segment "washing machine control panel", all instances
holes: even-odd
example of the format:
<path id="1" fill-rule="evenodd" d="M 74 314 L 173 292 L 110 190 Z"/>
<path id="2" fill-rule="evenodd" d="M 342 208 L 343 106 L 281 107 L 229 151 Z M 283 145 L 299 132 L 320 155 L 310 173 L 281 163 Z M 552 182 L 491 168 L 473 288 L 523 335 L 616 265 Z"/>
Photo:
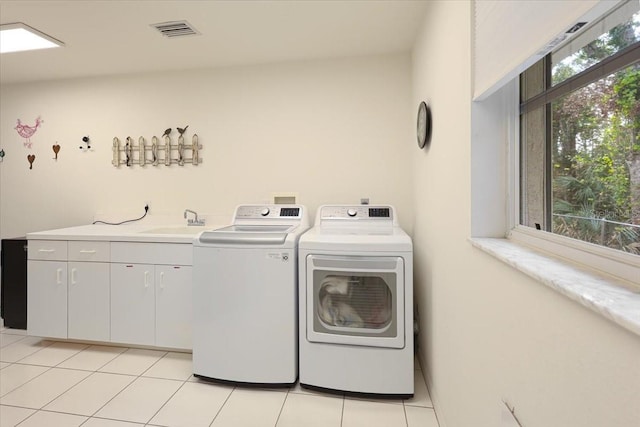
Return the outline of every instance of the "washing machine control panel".
<path id="1" fill-rule="evenodd" d="M 393 208 L 389 206 L 378 206 L 356 205 L 354 206 L 322 206 L 321 219 L 330 220 L 334 219 L 357 220 L 382 220 L 393 221 Z"/>
<path id="2" fill-rule="evenodd" d="M 278 218 L 291 218 L 293 219 L 302 217 L 302 208 L 298 206 L 274 205 L 244 205 L 238 207 L 235 214 L 235 218 L 240 219 Z"/>

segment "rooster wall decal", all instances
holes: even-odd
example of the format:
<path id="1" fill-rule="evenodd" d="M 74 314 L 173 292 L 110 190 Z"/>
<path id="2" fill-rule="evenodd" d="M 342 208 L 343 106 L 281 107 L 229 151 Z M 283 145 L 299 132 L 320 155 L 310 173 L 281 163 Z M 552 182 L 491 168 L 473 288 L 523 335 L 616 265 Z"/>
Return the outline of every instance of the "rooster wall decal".
<path id="1" fill-rule="evenodd" d="M 21 137 L 25 138 L 24 146 L 28 148 L 32 148 L 32 144 L 30 138 L 36 131 L 40 125 L 44 121 L 39 117 L 37 117 L 35 125 L 33 126 L 22 124 L 21 120 L 17 118 L 17 126 L 14 128 L 18 133 Z"/>

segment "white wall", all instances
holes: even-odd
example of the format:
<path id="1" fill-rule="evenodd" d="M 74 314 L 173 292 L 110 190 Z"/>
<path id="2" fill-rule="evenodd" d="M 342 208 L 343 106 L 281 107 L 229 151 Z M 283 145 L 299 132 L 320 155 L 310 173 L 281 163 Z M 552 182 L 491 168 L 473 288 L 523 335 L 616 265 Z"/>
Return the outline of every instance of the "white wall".
<path id="1" fill-rule="evenodd" d="M 415 292 L 420 311 L 420 357 L 442 427 L 500 427 L 500 411 L 503 399 L 513 406 L 523 426 L 568 427 L 636 426 L 640 421 L 640 338 L 472 247 L 467 240 L 471 233 L 471 169 L 475 160 L 471 156 L 471 24 L 471 2 L 432 1 L 413 53 L 413 106 L 425 99 L 432 107 L 434 127 L 431 147 L 423 152 L 413 147 L 414 210 Z M 456 31 L 451 31 L 451 22 L 457 22 Z"/>
<path id="2" fill-rule="evenodd" d="M 357 202 L 361 196 L 397 205 L 402 225 L 414 235 L 416 301 L 419 305 L 421 358 L 442 427 L 499 427 L 499 405 L 503 399 L 512 404 L 524 426 L 570 427 L 633 426 L 640 417 L 637 401 L 640 391 L 640 339 L 581 306 L 561 296 L 477 250 L 469 244 L 471 217 L 471 114 L 470 1 L 433 1 L 411 61 L 404 55 L 151 75 L 41 83 L 0 88 L 0 146 L 7 154 L 0 166 L 0 236 L 13 238 L 26 232 L 88 223 L 97 211 L 139 212 L 147 201 L 152 211 L 181 213 L 187 207 L 206 213 L 229 216 L 236 203 L 266 201 L 274 191 L 296 192 L 312 212 L 322 202 Z M 203 164 L 198 167 L 111 167 L 111 138 L 159 135 L 165 128 L 187 125 L 201 137 Z M 434 130 L 430 148 L 419 152 L 415 139 L 416 108 L 425 99 L 433 109 Z M 28 123 L 40 114 L 45 121 L 34 138 L 35 168 L 29 171 L 22 140 L 13 129 L 17 117 Z M 89 134 L 96 151 L 83 153 L 77 148 L 83 135 Z M 57 141 L 63 147 L 55 163 L 51 145 Z"/>
<path id="3" fill-rule="evenodd" d="M 410 143 L 414 124 L 410 98 L 410 59 L 408 54 L 325 61 L 77 80 L 1 86 L 0 123 L 0 146 L 7 153 L 0 167 L 0 236 L 13 238 L 28 232 L 90 223 L 96 213 L 126 213 L 128 218 L 142 213 L 145 202 L 150 204 L 150 213 L 181 215 L 185 207 L 230 220 L 235 204 L 269 202 L 274 192 L 298 193 L 298 202 L 307 205 L 312 219 L 318 206 L 324 203 L 359 203 L 360 197 L 369 197 L 372 203 L 391 203 L 397 207 L 403 226 L 412 225 Z M 165 128 L 188 125 L 187 142 L 196 132 L 203 147 L 201 166 L 112 167 L 112 139 L 117 136 L 124 144 L 125 138 L 161 136 Z M 16 118 L 31 125 L 39 115 L 45 121 L 33 137 L 33 150 L 23 148 L 23 139 L 15 132 Z M 84 135 L 90 136 L 93 152 L 82 152 L 79 147 Z M 58 161 L 53 160 L 52 144 L 61 144 Z M 29 170 L 26 155 L 36 154 L 33 170 Z"/>
<path id="4" fill-rule="evenodd" d="M 475 25 L 476 31 L 474 39 L 474 97 L 483 99 L 504 84 L 516 77 L 529 66 L 546 54 L 551 48 L 547 47 L 559 34 L 563 34 L 578 22 L 590 22 L 618 3 L 618 0 L 566 0 L 541 3 L 537 0 L 504 1 L 500 0 L 476 0 L 475 5 Z"/>

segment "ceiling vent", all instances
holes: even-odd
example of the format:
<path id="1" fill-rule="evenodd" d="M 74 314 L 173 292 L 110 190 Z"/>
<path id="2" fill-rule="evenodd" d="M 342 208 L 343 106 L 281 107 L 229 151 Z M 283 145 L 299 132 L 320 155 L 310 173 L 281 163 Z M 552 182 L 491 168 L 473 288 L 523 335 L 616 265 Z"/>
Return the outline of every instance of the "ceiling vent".
<path id="1" fill-rule="evenodd" d="M 162 34 L 167 37 L 172 38 L 187 36 L 196 35 L 200 34 L 193 26 L 186 21 L 172 21 L 168 22 L 164 22 L 150 25 L 155 28 Z"/>

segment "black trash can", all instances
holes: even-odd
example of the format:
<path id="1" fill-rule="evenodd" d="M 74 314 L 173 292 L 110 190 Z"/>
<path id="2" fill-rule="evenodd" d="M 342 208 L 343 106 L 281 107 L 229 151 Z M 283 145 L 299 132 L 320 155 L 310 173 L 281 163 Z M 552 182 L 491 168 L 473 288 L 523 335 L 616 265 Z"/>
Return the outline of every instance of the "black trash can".
<path id="1" fill-rule="evenodd" d="M 27 240 L 23 237 L 19 238 L 1 239 L 0 266 L 1 266 L 0 283 L 0 316 L 4 321 L 4 326 L 8 328 L 23 329 L 27 329 Z"/>

